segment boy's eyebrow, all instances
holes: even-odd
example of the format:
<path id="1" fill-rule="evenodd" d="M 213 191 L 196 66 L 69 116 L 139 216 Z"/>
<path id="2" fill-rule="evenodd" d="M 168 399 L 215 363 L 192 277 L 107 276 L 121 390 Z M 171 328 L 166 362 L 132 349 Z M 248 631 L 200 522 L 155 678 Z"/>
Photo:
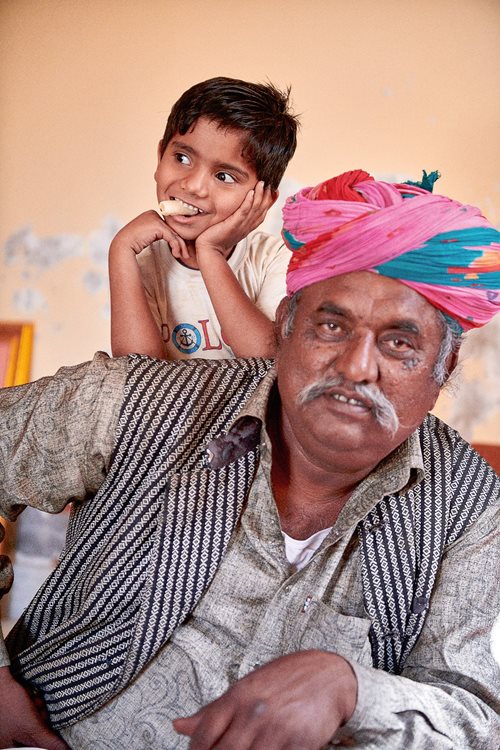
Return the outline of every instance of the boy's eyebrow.
<path id="1" fill-rule="evenodd" d="M 246 171 L 230 163 L 220 163 L 217 167 L 221 170 L 225 170 L 238 173 L 242 177 L 246 180 L 249 176 L 249 173 Z"/>
<path id="2" fill-rule="evenodd" d="M 248 179 L 249 173 L 243 169 L 231 163 L 224 162 L 216 164 L 216 168 L 220 170 L 227 170 L 239 174 L 243 179 Z M 170 143 L 173 147 L 194 155 L 198 155 L 198 152 L 191 146 L 180 140 L 176 139 L 172 139 Z"/>

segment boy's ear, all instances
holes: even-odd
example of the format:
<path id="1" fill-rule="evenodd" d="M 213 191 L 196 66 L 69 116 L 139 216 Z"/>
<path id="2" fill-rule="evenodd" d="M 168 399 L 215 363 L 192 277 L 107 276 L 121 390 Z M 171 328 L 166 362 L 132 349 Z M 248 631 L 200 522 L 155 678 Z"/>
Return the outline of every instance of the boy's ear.
<path id="1" fill-rule="evenodd" d="M 271 191 L 272 199 L 271 207 L 274 203 L 275 203 L 279 196 L 279 190 L 275 190 L 277 191 Z"/>
<path id="2" fill-rule="evenodd" d="M 158 144 L 157 151 L 157 166 L 159 165 L 163 154 L 162 149 L 163 140 L 160 140 Z"/>

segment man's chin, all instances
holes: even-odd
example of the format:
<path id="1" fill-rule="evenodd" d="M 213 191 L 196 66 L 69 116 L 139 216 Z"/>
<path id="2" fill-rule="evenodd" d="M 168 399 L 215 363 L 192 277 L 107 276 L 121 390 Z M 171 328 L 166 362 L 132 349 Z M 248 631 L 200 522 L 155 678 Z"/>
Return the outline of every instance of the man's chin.
<path id="1" fill-rule="evenodd" d="M 331 447 L 345 454 L 351 451 L 375 451 L 382 456 L 390 452 L 406 438 L 406 431 L 401 438 L 399 427 L 395 430 L 379 423 L 372 410 L 353 407 L 349 410 L 346 406 L 330 405 L 324 396 L 316 400 L 315 409 L 311 411 L 306 429 L 310 434 L 315 436 L 318 443 L 323 443 L 325 447 Z M 304 407 L 311 406 L 312 402 Z"/>

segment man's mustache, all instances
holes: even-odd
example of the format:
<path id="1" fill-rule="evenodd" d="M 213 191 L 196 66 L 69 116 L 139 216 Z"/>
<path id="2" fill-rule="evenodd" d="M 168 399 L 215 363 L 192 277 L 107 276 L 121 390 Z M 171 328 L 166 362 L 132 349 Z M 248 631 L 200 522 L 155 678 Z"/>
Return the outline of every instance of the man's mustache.
<path id="1" fill-rule="evenodd" d="M 303 405 L 321 396 L 334 388 L 341 386 L 345 387 L 349 392 L 359 395 L 370 407 L 375 420 L 385 429 L 393 435 L 396 433 L 399 427 L 399 419 L 392 403 L 382 392 L 376 385 L 372 384 L 367 385 L 350 383 L 341 375 L 332 377 L 320 379 L 302 389 L 298 395 L 298 400 L 299 404 Z"/>

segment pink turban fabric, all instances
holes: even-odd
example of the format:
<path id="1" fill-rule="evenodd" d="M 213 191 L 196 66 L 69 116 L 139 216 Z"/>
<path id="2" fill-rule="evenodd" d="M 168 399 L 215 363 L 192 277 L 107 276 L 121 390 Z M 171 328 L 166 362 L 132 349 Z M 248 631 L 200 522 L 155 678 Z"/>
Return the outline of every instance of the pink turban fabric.
<path id="1" fill-rule="evenodd" d="M 291 295 L 306 286 L 334 276 L 364 270 L 382 274 L 399 280 L 421 294 L 433 305 L 458 323 L 460 329 L 465 330 L 486 324 L 500 309 L 500 233 L 487 221 L 478 208 L 462 204 L 444 196 L 435 195 L 413 183 L 395 184 L 377 181 L 362 169 L 339 175 L 313 188 L 306 188 L 287 199 L 283 211 L 283 238 L 292 255 L 287 272 L 287 294 Z M 432 173 L 430 183 L 438 177 L 437 173 Z M 424 171 L 424 180 L 430 178 Z"/>

